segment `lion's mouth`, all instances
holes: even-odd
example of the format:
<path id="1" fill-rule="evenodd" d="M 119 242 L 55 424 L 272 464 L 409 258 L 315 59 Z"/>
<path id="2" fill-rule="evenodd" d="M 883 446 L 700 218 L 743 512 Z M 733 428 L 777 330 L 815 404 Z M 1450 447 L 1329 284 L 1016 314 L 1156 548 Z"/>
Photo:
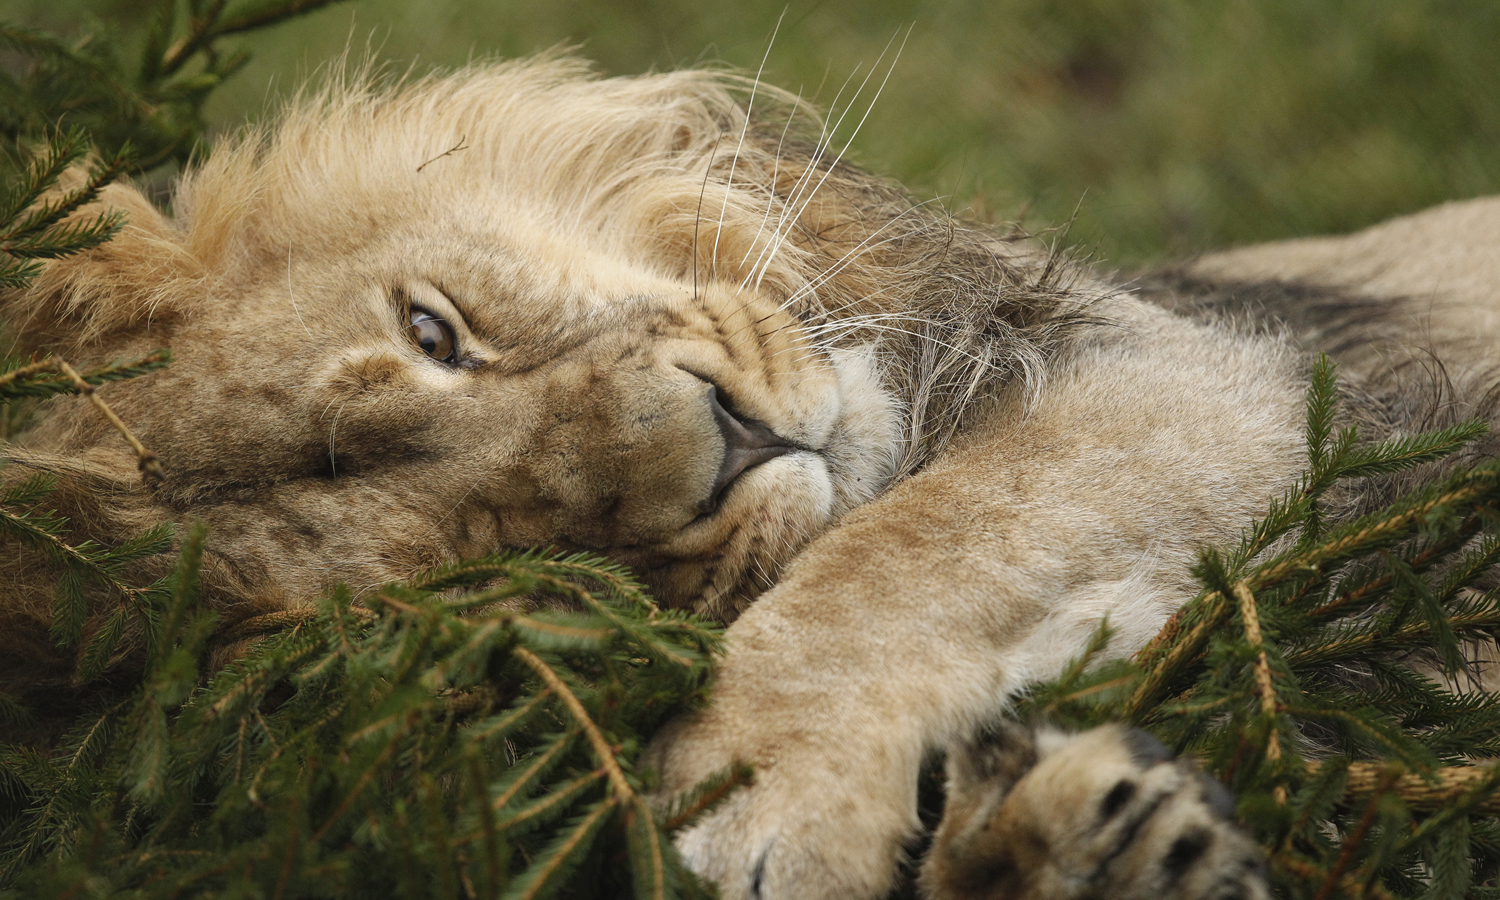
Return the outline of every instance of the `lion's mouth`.
<path id="1" fill-rule="evenodd" d="M 770 460 L 801 449 L 775 434 L 769 427 L 758 421 L 742 418 L 731 411 L 732 405 L 726 403 L 720 390 L 714 386 L 707 395 L 710 408 L 724 441 L 725 453 L 709 496 L 702 506 L 702 513 L 707 514 L 718 509 L 725 494 L 732 484 L 746 471 Z"/>

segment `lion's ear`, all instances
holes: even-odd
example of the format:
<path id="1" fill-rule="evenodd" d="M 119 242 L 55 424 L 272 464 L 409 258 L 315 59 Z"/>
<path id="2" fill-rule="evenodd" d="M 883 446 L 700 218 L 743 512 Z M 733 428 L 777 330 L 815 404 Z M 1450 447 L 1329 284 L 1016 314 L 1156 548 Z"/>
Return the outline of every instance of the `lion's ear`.
<path id="1" fill-rule="evenodd" d="M 0 293 L 0 301 L 10 338 L 21 353 L 57 353 L 73 357 L 112 356 L 111 350 L 150 328 L 168 326 L 177 314 L 185 281 L 195 279 L 197 267 L 183 247 L 178 229 L 139 189 L 127 182 L 115 182 L 102 189 L 96 199 L 71 215 L 67 222 L 92 223 L 103 213 L 116 212 L 123 221 L 117 234 L 99 247 L 46 262 L 34 283 L 22 290 Z M 157 343 L 166 345 L 165 333 Z"/>

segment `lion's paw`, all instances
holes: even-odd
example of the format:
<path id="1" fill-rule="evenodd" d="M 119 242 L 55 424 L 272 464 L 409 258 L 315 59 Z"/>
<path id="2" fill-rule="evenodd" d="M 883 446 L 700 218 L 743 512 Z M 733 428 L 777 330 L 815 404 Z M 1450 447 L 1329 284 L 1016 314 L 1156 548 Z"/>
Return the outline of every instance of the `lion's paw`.
<path id="1" fill-rule="evenodd" d="M 1177 760 L 1155 739 L 1141 731 L 1111 725 L 1078 734 L 1010 725 L 985 742 L 957 748 L 950 754 L 947 809 L 920 877 L 926 895 L 943 900 L 1072 900 L 1262 900 L 1269 897 L 1260 848 L 1233 822 L 1233 801 L 1225 789 L 1185 760 Z"/>
<path id="2" fill-rule="evenodd" d="M 867 746 L 853 741 L 840 756 L 826 746 L 802 747 L 788 741 L 775 753 L 733 755 L 738 746 L 724 739 L 712 722 L 697 721 L 668 726 L 648 760 L 663 773 L 662 800 L 676 795 L 734 759 L 749 757 L 755 764 L 754 784 L 736 791 L 676 838 L 676 846 L 691 869 L 716 885 L 723 900 L 876 900 L 888 893 L 904 843 L 919 828 L 915 813 L 917 757 L 907 766 L 884 765 L 858 753 Z"/>

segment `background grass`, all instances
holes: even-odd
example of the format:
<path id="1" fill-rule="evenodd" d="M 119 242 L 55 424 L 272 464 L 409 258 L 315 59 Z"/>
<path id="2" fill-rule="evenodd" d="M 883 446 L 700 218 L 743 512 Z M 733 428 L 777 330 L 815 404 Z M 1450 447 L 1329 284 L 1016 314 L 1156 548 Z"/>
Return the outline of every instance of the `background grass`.
<path id="1" fill-rule="evenodd" d="M 899 177 L 923 197 L 939 196 L 955 208 L 1040 229 L 1075 218 L 1069 237 L 1111 263 L 1128 264 L 1249 241 L 1354 228 L 1442 201 L 1500 191 L 1500 4 L 1470 0 L 964 0 L 927 4 L 898 0 L 556 0 L 501 3 L 472 0 L 361 0 L 327 9 L 243 42 L 256 57 L 215 99 L 210 115 L 224 128 L 257 114 L 350 46 L 421 71 L 485 56 L 524 54 L 562 43 L 576 44 L 612 75 L 720 60 L 754 71 L 780 18 L 764 77 L 829 106 L 844 83 L 892 62 L 882 49 L 910 34 L 889 81 L 850 152 L 867 167 Z M 140 0 L 7 0 L 8 17 L 65 30 L 87 13 L 111 21 L 144 15 L 154 4 Z M 878 73 L 846 119 L 846 134 L 872 98 Z"/>

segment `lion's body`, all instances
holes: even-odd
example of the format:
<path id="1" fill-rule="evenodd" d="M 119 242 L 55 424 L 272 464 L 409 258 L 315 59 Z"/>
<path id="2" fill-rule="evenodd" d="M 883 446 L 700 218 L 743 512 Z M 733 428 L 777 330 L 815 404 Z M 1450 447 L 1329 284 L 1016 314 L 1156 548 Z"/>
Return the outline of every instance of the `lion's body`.
<path id="1" fill-rule="evenodd" d="M 204 593 L 225 621 L 310 602 L 339 581 L 361 590 L 452 558 L 541 543 L 603 551 L 635 566 L 664 602 L 734 622 L 714 706 L 670 728 L 653 751 L 669 792 L 742 757 L 758 765 L 758 781 L 683 837 L 683 851 L 730 896 L 878 897 L 913 826 L 920 760 L 1000 714 L 1017 689 L 1058 672 L 1108 615 L 1119 654 L 1141 645 L 1188 594 L 1187 565 L 1199 546 L 1225 542 L 1300 472 L 1307 353 L 1331 342 L 1342 352 L 1361 418 L 1385 433 L 1420 425 L 1433 406 L 1400 402 L 1405 384 L 1447 385 L 1412 362 L 1437 346 L 1454 389 L 1444 415 L 1484 409 L 1496 329 L 1500 203 L 1455 205 L 1352 238 L 1293 243 L 1211 257 L 1130 292 L 1035 247 L 909 203 L 897 189 L 833 161 L 824 143 L 799 139 L 787 98 L 706 72 L 596 82 L 572 61 L 545 60 L 480 69 L 383 93 L 356 83 L 302 102 L 273 130 L 224 145 L 184 181 L 171 219 L 126 186 L 101 199 L 130 216 L 125 232 L 100 250 L 51 265 L 33 288 L 4 300 L 23 347 L 85 364 L 171 346 L 170 369 L 101 391 L 163 463 L 164 483 L 142 484 L 129 448 L 74 401 L 54 402 L 12 453 L 12 471 L 52 470 L 79 530 L 101 534 L 155 520 L 205 520 L 213 527 Z M 0 616 L 6 686 L 13 691 L 66 681 L 67 660 L 47 667 L 45 597 L 21 584 Z M 1377 323 L 1263 302 L 1268 328 L 1238 299 L 1350 297 L 1381 304 Z M 1279 280 L 1314 285 L 1304 293 L 1264 287 Z"/>

